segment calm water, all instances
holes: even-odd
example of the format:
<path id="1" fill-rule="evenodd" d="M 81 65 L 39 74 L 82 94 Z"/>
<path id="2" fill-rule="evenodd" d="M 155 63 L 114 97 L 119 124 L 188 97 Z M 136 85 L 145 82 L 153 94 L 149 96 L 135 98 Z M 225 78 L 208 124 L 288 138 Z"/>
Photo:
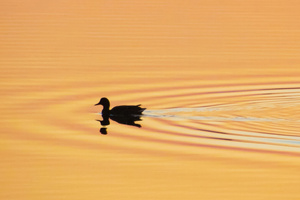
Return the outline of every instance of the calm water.
<path id="1" fill-rule="evenodd" d="M 1 182 L 0 197 L 4 199 L 193 199 L 299 199 L 300 175 L 300 74 L 299 5 L 293 1 L 276 1 L 272 2 L 250 1 L 238 2 L 234 1 L 180 2 L 166 1 L 85 1 L 81 3 L 67 1 L 36 2 L 0 1 L 1 89 Z M 101 106 L 93 106 L 104 96 L 109 98 L 112 106 L 141 104 L 147 109 L 139 122 L 140 127 L 124 125 L 112 120 L 106 128 L 107 135 L 100 134 Z"/>

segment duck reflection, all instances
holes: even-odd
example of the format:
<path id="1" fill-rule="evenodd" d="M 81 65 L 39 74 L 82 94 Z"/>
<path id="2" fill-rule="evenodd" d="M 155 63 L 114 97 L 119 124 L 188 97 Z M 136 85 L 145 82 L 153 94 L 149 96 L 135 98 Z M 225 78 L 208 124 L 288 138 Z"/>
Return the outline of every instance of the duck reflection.
<path id="1" fill-rule="evenodd" d="M 107 133 L 107 128 L 100 128 L 100 133 L 104 135 L 108 134 Z"/>
<path id="2" fill-rule="evenodd" d="M 100 122 L 101 126 L 108 126 L 110 123 L 110 119 L 120 124 L 123 124 L 137 127 L 141 128 L 142 127 L 141 125 L 136 123 L 138 121 L 142 121 L 141 116 L 142 115 L 122 115 L 118 116 L 110 115 L 103 115 L 102 113 L 102 116 L 103 120 L 96 120 Z M 104 135 L 108 134 L 107 133 L 107 128 L 103 127 L 100 128 L 100 133 Z"/>

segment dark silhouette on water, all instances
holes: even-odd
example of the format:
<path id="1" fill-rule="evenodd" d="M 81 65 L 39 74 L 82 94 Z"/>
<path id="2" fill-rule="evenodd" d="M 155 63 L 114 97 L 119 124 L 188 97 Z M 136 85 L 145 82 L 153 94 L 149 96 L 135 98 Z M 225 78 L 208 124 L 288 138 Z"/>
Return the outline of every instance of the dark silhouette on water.
<path id="1" fill-rule="evenodd" d="M 109 100 L 104 97 L 94 106 L 98 105 L 102 105 L 103 106 L 102 115 L 103 120 L 96 120 L 100 122 L 102 126 L 106 126 L 110 124 L 109 118 L 110 119 L 117 122 L 121 124 L 129 125 L 141 128 L 141 126 L 142 125 L 134 123 L 137 121 L 141 121 L 141 117 L 142 113 L 146 108 L 141 108 L 140 105 L 125 105 L 117 106 L 109 110 L 110 104 Z M 102 127 L 100 130 L 101 134 L 107 135 L 107 128 Z"/>
<path id="2" fill-rule="evenodd" d="M 142 113 L 146 108 L 140 108 L 141 104 L 137 105 L 123 105 L 114 107 L 110 110 L 109 111 L 110 104 L 109 100 L 106 98 L 104 97 L 100 99 L 100 101 L 94 106 L 98 105 L 102 105 L 103 106 L 102 115 L 106 115 L 113 116 L 111 115 L 118 116 L 126 116 L 137 115 L 141 115 Z"/>
<path id="3" fill-rule="evenodd" d="M 108 134 L 107 133 L 107 128 L 100 128 L 100 133 L 104 135 Z"/>

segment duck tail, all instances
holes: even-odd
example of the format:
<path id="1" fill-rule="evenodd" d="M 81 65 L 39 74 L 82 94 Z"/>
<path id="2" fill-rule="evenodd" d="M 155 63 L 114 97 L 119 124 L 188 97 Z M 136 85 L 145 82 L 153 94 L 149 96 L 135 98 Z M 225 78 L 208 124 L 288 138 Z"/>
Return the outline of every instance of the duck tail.
<path id="1" fill-rule="evenodd" d="M 145 108 L 141 108 L 141 106 L 140 108 L 141 104 L 137 104 L 139 105 L 135 105 L 140 109 L 138 109 L 138 113 L 141 114 L 142 114 L 143 111 L 147 109 Z"/>

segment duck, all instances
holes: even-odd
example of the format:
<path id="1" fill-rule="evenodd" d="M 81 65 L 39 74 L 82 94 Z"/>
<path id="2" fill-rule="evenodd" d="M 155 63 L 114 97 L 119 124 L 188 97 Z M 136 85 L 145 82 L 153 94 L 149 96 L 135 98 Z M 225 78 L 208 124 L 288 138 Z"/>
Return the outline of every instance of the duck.
<path id="1" fill-rule="evenodd" d="M 101 105 L 103 106 L 102 115 L 107 116 L 129 116 L 142 115 L 142 112 L 147 108 L 140 108 L 141 104 L 135 105 L 125 105 L 117 106 L 113 107 L 110 111 L 110 103 L 108 99 L 109 98 L 104 97 L 100 99 L 100 101 L 94 106 Z"/>

